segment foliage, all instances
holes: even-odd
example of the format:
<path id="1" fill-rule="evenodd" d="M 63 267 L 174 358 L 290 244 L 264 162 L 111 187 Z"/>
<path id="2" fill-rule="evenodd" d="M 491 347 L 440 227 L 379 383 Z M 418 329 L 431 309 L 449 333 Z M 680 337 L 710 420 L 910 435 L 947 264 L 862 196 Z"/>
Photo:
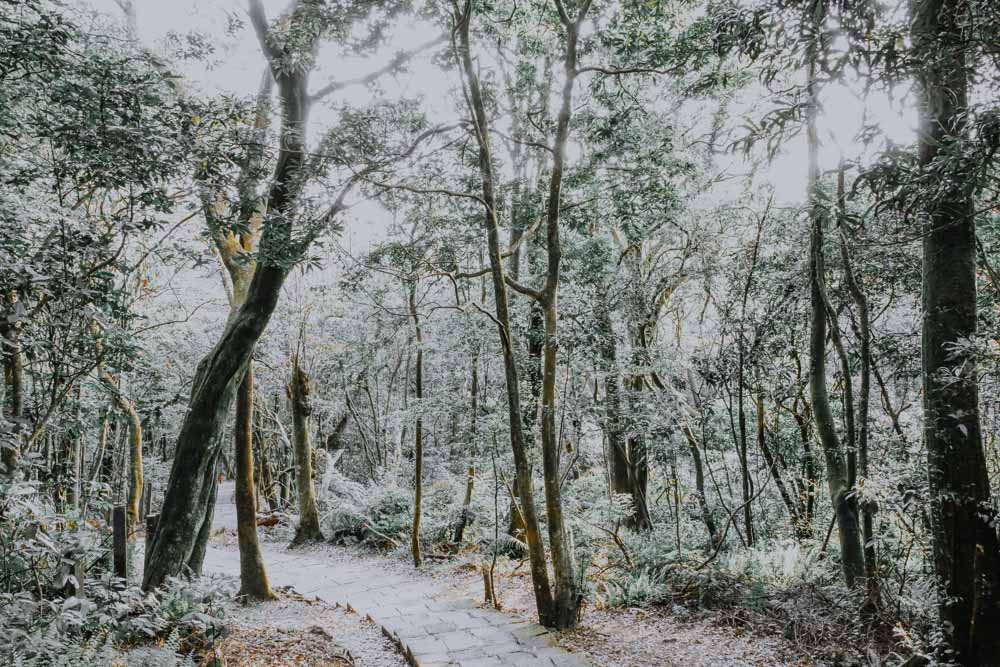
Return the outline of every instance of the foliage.
<path id="1" fill-rule="evenodd" d="M 0 600 L 0 631 L 6 639 L 0 651 L 0 660 L 7 664 L 42 665 L 82 664 L 95 666 L 111 662 L 110 656 L 125 647 L 171 638 L 178 657 L 204 647 L 223 631 L 222 616 L 225 603 L 236 595 L 231 580 L 171 580 L 164 589 L 148 594 L 129 582 L 113 579 L 108 570 L 110 534 L 105 524 L 92 521 L 82 522 L 75 517 L 57 514 L 48 500 L 38 494 L 33 486 L 22 482 L 0 488 L 0 571 L 4 576 Z"/>

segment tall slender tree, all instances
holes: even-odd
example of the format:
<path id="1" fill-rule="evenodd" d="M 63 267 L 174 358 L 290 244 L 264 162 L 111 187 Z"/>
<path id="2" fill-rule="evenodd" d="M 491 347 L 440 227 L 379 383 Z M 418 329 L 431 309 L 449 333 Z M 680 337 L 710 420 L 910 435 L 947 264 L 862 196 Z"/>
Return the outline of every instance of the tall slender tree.
<path id="1" fill-rule="evenodd" d="M 826 13 L 822 1 L 806 7 L 807 15 L 803 23 L 807 45 L 807 73 L 806 92 L 808 99 L 806 126 L 808 149 L 808 212 L 810 224 L 810 289 L 811 299 L 809 383 L 815 424 L 824 455 L 829 493 L 836 517 L 843 573 L 849 587 L 864 581 L 865 572 L 857 498 L 853 492 L 848 465 L 838 433 L 828 394 L 826 367 L 826 343 L 830 308 L 827 295 L 824 255 L 824 239 L 828 217 L 819 164 L 819 74 L 824 46 Z"/>

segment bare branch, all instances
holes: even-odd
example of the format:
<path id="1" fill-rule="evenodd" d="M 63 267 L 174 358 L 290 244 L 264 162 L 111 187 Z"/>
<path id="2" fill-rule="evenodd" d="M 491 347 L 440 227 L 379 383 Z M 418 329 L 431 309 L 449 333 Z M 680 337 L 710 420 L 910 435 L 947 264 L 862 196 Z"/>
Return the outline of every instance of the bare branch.
<path id="1" fill-rule="evenodd" d="M 436 126 L 418 135 L 408 148 L 401 153 L 388 159 L 373 163 L 353 175 L 343 187 L 332 205 L 322 219 L 322 225 L 328 224 L 335 216 L 346 208 L 345 202 L 348 195 L 355 185 L 373 173 L 393 163 L 409 158 L 425 140 L 431 137 L 444 133 L 461 126 L 460 123 Z M 478 197 L 448 191 L 432 190 L 424 190 L 399 184 L 388 184 L 370 181 L 374 185 L 388 189 L 400 189 L 418 193 L 443 194 L 450 194 L 468 197 L 481 201 Z"/>
<path id="2" fill-rule="evenodd" d="M 532 298 L 540 302 L 544 301 L 544 296 L 543 292 L 524 285 L 517 282 L 508 275 L 504 274 L 504 279 L 506 284 L 516 291 Z"/>
<path id="3" fill-rule="evenodd" d="M 309 97 L 312 102 L 318 101 L 332 93 L 350 86 L 361 85 L 366 85 L 389 73 L 398 68 L 405 62 L 416 55 L 446 41 L 448 35 L 442 35 L 409 51 L 401 51 L 385 66 L 366 75 L 341 81 L 332 81 L 318 90 Z"/>
<path id="4" fill-rule="evenodd" d="M 268 20 L 262 4 L 260 0 L 248 0 L 248 14 L 262 50 L 265 56 L 269 61 L 273 60 L 276 54 L 269 42 L 270 33 Z"/>
<path id="5" fill-rule="evenodd" d="M 670 75 L 678 73 L 678 68 L 662 69 L 647 67 L 613 68 L 599 66 L 587 66 L 576 69 L 576 75 L 591 72 L 614 76 L 619 76 L 633 74 L 649 74 Z"/>

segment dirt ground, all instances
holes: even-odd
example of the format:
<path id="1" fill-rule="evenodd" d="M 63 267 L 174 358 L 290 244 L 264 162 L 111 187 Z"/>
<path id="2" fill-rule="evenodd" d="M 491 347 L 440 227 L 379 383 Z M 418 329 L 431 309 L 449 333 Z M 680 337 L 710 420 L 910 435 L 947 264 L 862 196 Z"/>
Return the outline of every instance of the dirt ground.
<path id="1" fill-rule="evenodd" d="M 229 635 L 214 647 L 202 664 L 214 667 L 343 667 L 347 666 L 370 667 L 405 667 L 406 663 L 394 644 L 384 637 L 374 625 L 354 614 L 289 592 L 282 592 L 278 601 L 268 603 L 234 607 L 228 617 Z"/>

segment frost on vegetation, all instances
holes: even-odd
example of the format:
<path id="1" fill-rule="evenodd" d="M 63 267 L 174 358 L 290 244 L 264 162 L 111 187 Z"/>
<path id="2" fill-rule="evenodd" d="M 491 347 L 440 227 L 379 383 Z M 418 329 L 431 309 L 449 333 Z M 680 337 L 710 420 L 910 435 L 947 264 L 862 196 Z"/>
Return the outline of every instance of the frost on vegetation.
<path id="1" fill-rule="evenodd" d="M 205 578 L 193 581 L 172 578 L 164 588 L 148 594 L 132 582 L 112 577 L 108 553 L 110 538 L 108 526 L 97 520 L 79 521 L 75 514 L 57 513 L 46 496 L 36 493 L 31 485 L 20 483 L 0 487 L 0 637 L 0 664 L 23 665 L 110 665 L 137 647 L 163 642 L 154 649 L 140 649 L 147 658 L 141 664 L 175 664 L 207 645 L 223 632 L 224 604 L 235 596 L 235 585 L 229 580 Z M 76 579 L 82 570 L 83 581 Z"/>

